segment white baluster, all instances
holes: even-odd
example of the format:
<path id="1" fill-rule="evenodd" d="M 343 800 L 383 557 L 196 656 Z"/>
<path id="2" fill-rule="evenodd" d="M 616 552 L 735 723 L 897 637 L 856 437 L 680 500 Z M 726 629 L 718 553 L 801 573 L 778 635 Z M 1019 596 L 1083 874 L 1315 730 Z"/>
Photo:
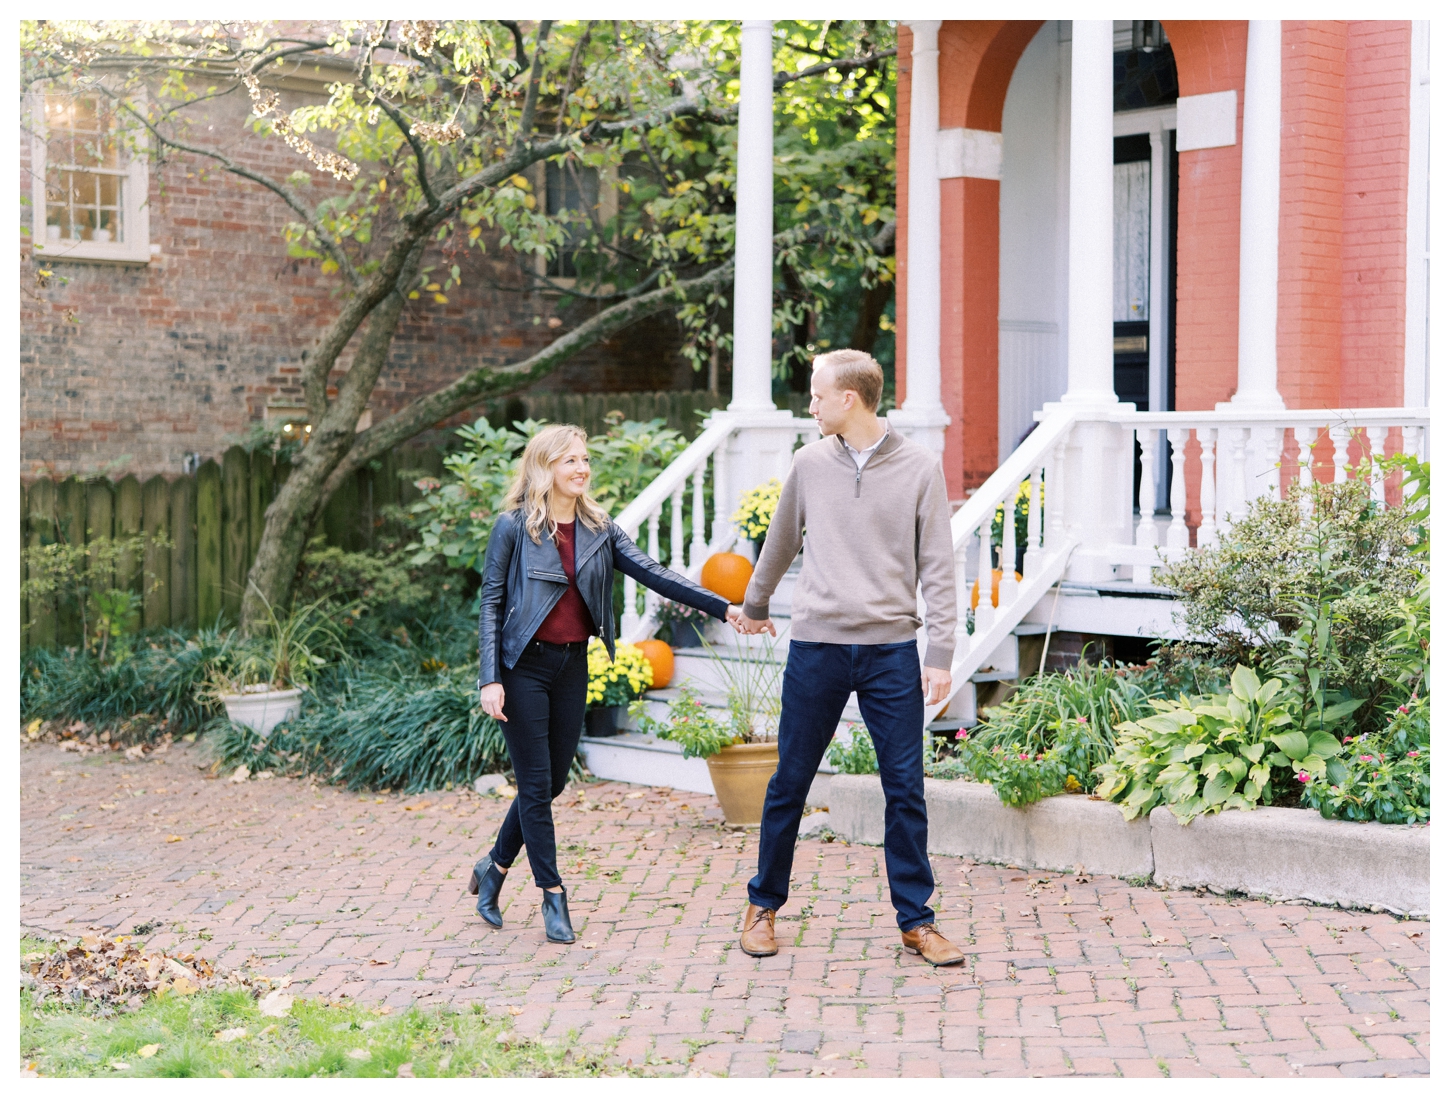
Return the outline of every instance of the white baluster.
<path id="1" fill-rule="evenodd" d="M 1041 503 L 1042 481 L 1042 472 L 1040 467 L 1034 465 L 1030 478 L 1027 543 L 1023 569 L 1024 581 L 1036 575 L 1039 568 L 1042 555 L 1042 508 Z"/>
<path id="2" fill-rule="evenodd" d="M 1141 449 L 1140 468 L 1140 481 L 1138 499 L 1140 517 L 1137 528 L 1135 543 L 1139 546 L 1153 546 L 1157 544 L 1157 529 L 1154 517 L 1157 495 L 1157 463 L 1158 429 L 1139 429 L 1135 432 Z"/>
<path id="3" fill-rule="evenodd" d="M 1169 491 L 1171 519 L 1167 534 L 1167 547 L 1174 549 L 1186 549 L 1189 544 L 1189 532 L 1185 521 L 1186 503 L 1186 483 L 1185 479 L 1186 447 L 1188 432 L 1186 428 L 1171 428 L 1166 432 L 1170 448 L 1171 469 Z"/>
<path id="4" fill-rule="evenodd" d="M 1231 522 L 1244 516 L 1248 510 L 1245 488 L 1246 443 L 1249 432 L 1247 428 L 1226 428 L 1228 452 L 1219 456 L 1226 459 L 1226 475 L 1220 478 L 1218 503 L 1219 509 L 1219 528 L 1223 529 Z"/>
<path id="5" fill-rule="evenodd" d="M 697 572 L 702 567 L 707 554 L 706 517 L 704 490 L 704 483 L 706 468 L 709 460 L 707 456 L 696 469 L 693 476 L 692 523 L 692 534 L 690 546 L 689 568 Z"/>
<path id="6" fill-rule="evenodd" d="M 671 525 L 670 530 L 671 552 L 670 568 L 682 574 L 687 568 L 684 551 L 683 508 L 685 489 L 685 485 L 683 480 L 671 495 Z"/>
<path id="7" fill-rule="evenodd" d="M 728 463 L 727 448 L 728 436 L 711 456 L 713 467 L 714 515 L 710 543 L 715 546 L 723 546 L 731 532 L 730 513 Z"/>
<path id="8" fill-rule="evenodd" d="M 1333 482 L 1337 484 L 1347 482 L 1348 445 L 1351 435 L 1350 428 L 1343 424 L 1330 425 L 1328 433 L 1333 451 L 1332 461 L 1334 469 Z"/>
<path id="9" fill-rule="evenodd" d="M 1156 475 L 1157 469 L 1158 429 L 1144 429 L 1135 431 L 1141 451 L 1139 494 L 1138 502 L 1140 517 L 1136 532 L 1135 542 L 1138 547 L 1151 547 L 1157 545 L 1157 529 L 1154 517 L 1157 495 Z M 1135 563 L 1132 568 L 1134 584 L 1146 585 L 1151 583 L 1152 564 Z"/>
<path id="10" fill-rule="evenodd" d="M 990 628 L 994 617 L 992 599 L 991 533 L 994 516 L 989 512 L 978 529 L 979 549 L 976 581 L 978 594 L 975 616 L 974 641 L 980 643 Z"/>
<path id="11" fill-rule="evenodd" d="M 1403 430 L 1402 452 L 1417 458 L 1422 456 L 1423 429 L 1418 426 L 1406 426 Z"/>
<path id="12" fill-rule="evenodd" d="M 1275 500 L 1282 501 L 1282 461 L 1284 441 L 1284 428 L 1272 426 L 1256 429 L 1256 433 L 1261 435 L 1260 470 L 1260 482 L 1259 494 L 1265 495 Z"/>
<path id="13" fill-rule="evenodd" d="M 1383 504 L 1385 500 L 1384 479 L 1378 464 L 1384 458 L 1384 446 L 1388 431 L 1388 427 L 1367 427 L 1366 432 L 1369 442 L 1369 465 L 1367 472 L 1370 478 L 1372 497 L 1375 502 Z M 1362 454 L 1361 461 L 1362 465 L 1368 459 Z"/>
<path id="14" fill-rule="evenodd" d="M 1197 546 L 1202 549 L 1211 546 L 1217 542 L 1215 460 L 1217 429 L 1200 427 L 1195 430 L 1201 448 L 1200 523 L 1197 533 Z"/>
<path id="15" fill-rule="evenodd" d="M 1051 471 L 1044 486 L 1048 516 L 1048 527 L 1045 539 L 1047 549 L 1058 552 L 1063 546 L 1066 539 L 1064 520 L 1064 506 L 1065 462 L 1066 440 L 1058 443 L 1054 449 L 1051 461 Z"/>
<path id="16" fill-rule="evenodd" d="M 1298 449 L 1298 485 L 1307 492 L 1313 481 L 1313 446 L 1318 434 L 1318 427 L 1294 427 L 1294 436 Z"/>
<path id="17" fill-rule="evenodd" d="M 631 576 L 625 576 L 623 588 L 623 615 L 620 635 L 622 639 L 629 640 L 637 636 L 641 621 L 637 605 L 637 583 Z M 637 541 L 637 529 L 624 531 L 631 539 Z"/>
<path id="18" fill-rule="evenodd" d="M 659 535 L 659 527 L 662 510 L 662 505 L 652 512 L 648 520 L 648 555 L 656 561 L 660 560 Z M 661 599 L 657 593 L 646 587 L 644 597 L 644 609 L 642 617 L 645 622 L 653 621 L 654 614 Z"/>
<path id="19" fill-rule="evenodd" d="M 968 613 L 970 609 L 970 585 L 968 581 L 967 560 L 967 539 L 963 539 L 961 543 L 955 546 L 953 552 L 957 613 L 955 644 L 956 658 L 961 658 L 969 649 L 970 639 L 966 626 Z"/>
<path id="20" fill-rule="evenodd" d="M 1017 530 L 1016 507 L 1017 490 L 1012 490 L 1003 502 L 1003 517 L 1002 542 L 999 552 L 999 559 L 1002 575 L 997 602 L 999 609 L 1004 609 L 1014 602 L 1018 593 L 1018 585 L 1016 567 Z"/>

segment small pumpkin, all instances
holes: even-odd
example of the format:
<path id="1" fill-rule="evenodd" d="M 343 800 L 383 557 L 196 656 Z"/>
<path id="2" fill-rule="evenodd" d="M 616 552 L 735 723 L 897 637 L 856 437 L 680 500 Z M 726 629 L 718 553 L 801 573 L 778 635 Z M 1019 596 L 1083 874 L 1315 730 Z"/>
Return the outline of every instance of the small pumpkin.
<path id="1" fill-rule="evenodd" d="M 673 650 L 666 642 L 656 639 L 649 639 L 636 642 L 636 646 L 642 652 L 652 669 L 653 675 L 650 688 L 659 689 L 667 687 L 672 679 L 674 671 L 674 661 Z"/>
<path id="2" fill-rule="evenodd" d="M 999 606 L 1000 585 L 1004 572 L 1000 569 L 992 569 L 991 597 L 992 607 Z M 974 581 L 971 592 L 971 608 L 975 611 L 979 602 L 979 582 Z M 1013 572 L 1016 579 L 1019 583 L 1022 578 L 1021 573 Z"/>
<path id="3" fill-rule="evenodd" d="M 703 587 L 719 595 L 733 605 L 743 603 L 747 587 L 754 568 L 746 557 L 732 553 L 716 553 L 706 560 L 701 572 L 700 582 Z"/>

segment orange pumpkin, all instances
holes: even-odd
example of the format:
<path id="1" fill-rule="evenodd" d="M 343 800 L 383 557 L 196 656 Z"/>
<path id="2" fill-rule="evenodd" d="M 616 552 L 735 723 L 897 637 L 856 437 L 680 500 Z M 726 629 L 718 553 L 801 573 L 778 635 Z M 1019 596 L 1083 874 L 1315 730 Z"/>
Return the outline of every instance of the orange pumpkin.
<path id="1" fill-rule="evenodd" d="M 747 558 L 734 553 L 717 553 L 708 558 L 701 570 L 700 584 L 733 604 L 743 603 L 748 583 L 753 573 L 753 567 Z"/>
<path id="2" fill-rule="evenodd" d="M 1004 572 L 1000 569 L 992 569 L 991 597 L 992 607 L 999 606 L 1000 585 Z M 971 608 L 975 611 L 979 602 L 979 583 L 974 581 L 971 592 Z M 1019 583 L 1022 578 L 1021 573 L 1013 573 Z"/>
<path id="3" fill-rule="evenodd" d="M 635 643 L 651 666 L 653 674 L 651 688 L 660 689 L 668 686 L 673 676 L 674 668 L 674 658 L 672 648 L 663 641 L 656 639 L 648 639 Z"/>

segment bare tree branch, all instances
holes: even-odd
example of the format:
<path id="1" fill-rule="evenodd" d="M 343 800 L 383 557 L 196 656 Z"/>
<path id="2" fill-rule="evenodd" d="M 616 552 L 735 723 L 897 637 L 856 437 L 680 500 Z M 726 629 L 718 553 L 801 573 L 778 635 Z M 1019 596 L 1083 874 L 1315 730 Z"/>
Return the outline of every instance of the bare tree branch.
<path id="1" fill-rule="evenodd" d="M 842 74 L 871 65 L 884 58 L 897 56 L 897 49 L 893 49 L 878 51 L 863 57 L 826 61 L 795 72 L 777 72 L 774 77 L 774 86 L 777 90 L 794 81 L 828 72 L 834 69 Z"/>

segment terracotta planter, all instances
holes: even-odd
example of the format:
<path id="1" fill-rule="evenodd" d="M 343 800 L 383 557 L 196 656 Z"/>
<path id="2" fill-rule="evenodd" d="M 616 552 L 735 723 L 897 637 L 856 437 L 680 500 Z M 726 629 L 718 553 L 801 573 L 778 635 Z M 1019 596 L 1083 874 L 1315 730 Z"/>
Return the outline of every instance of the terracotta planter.
<path id="1" fill-rule="evenodd" d="M 713 785 L 728 826 L 756 826 L 760 824 L 768 783 L 778 767 L 778 746 L 776 742 L 752 744 L 740 744 L 724 748 L 720 753 L 706 759 Z"/>
<path id="2" fill-rule="evenodd" d="M 301 689 L 278 690 L 246 688 L 242 694 L 221 695 L 229 720 L 250 727 L 265 738 L 277 724 L 296 716 L 300 709 Z"/>

